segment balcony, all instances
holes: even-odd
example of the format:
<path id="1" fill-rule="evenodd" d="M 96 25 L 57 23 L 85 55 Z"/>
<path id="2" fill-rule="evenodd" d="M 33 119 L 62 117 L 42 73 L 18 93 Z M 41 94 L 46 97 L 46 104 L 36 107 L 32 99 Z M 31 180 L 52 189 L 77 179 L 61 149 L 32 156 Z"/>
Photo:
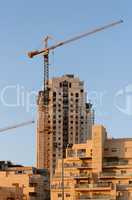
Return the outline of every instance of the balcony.
<path id="1" fill-rule="evenodd" d="M 128 189 L 132 190 L 132 184 L 117 184 L 117 190 L 119 191 L 130 190 Z"/>
<path id="2" fill-rule="evenodd" d="M 76 168 L 92 168 L 92 163 L 83 163 L 81 164 Z"/>
<path id="3" fill-rule="evenodd" d="M 114 177 L 122 178 L 125 177 L 123 178 L 127 177 L 131 177 L 132 179 L 132 173 L 123 173 L 109 172 L 105 172 L 100 174 L 100 178 L 116 178 Z"/>
<path id="4" fill-rule="evenodd" d="M 58 184 L 53 184 L 55 185 L 51 185 L 51 189 L 61 189 L 62 190 L 64 188 L 65 189 L 70 189 L 71 188 L 71 184 L 70 186 L 68 185 L 64 185 L 64 187 L 63 187 L 62 187 L 61 183 L 60 185 Z"/>
<path id="5" fill-rule="evenodd" d="M 81 173 L 79 174 L 74 176 L 74 179 L 86 179 L 91 177 L 91 174 L 89 173 Z"/>
<path id="6" fill-rule="evenodd" d="M 116 197 L 114 197 L 110 195 L 96 195 L 90 196 L 86 195 L 82 195 L 77 199 L 82 200 L 89 200 L 87 199 L 92 200 L 116 200 Z"/>
<path id="7" fill-rule="evenodd" d="M 65 163 L 64 166 L 64 168 L 92 168 L 92 163 Z"/>
<path id="8" fill-rule="evenodd" d="M 125 166 L 123 165 L 128 165 L 128 161 L 113 161 L 109 162 L 105 162 L 103 163 L 104 167 L 106 167 L 109 166 L 107 167 L 112 166 L 123 166 L 121 165 Z"/>
<path id="9" fill-rule="evenodd" d="M 108 189 L 108 191 L 112 189 L 112 185 L 109 183 L 103 183 L 93 184 L 89 184 L 83 183 L 85 184 L 77 184 L 75 185 L 75 189 L 80 191 L 84 190 L 82 191 L 107 191 Z"/>
<path id="10" fill-rule="evenodd" d="M 87 154 L 84 152 L 82 153 L 77 153 L 77 157 L 81 158 L 79 159 L 87 158 Z"/>

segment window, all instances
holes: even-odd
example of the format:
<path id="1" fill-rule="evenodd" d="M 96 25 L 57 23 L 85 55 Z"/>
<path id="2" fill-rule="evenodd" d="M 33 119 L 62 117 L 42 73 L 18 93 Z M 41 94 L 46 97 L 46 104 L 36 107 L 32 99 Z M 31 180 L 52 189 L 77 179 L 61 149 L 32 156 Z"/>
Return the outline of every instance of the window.
<path id="1" fill-rule="evenodd" d="M 77 97 L 79 97 L 79 94 L 77 93 L 74 95 Z"/>
<path id="2" fill-rule="evenodd" d="M 111 152 L 112 151 L 113 152 L 117 152 L 117 148 L 112 148 Z"/>
<path id="3" fill-rule="evenodd" d="M 56 97 L 56 92 L 53 92 L 53 97 Z"/>
<path id="4" fill-rule="evenodd" d="M 37 195 L 37 193 L 35 192 L 29 192 L 29 196 L 32 197 L 36 197 Z"/>
<path id="5" fill-rule="evenodd" d="M 109 149 L 108 148 L 104 148 L 104 151 L 108 151 Z"/>
<path id="6" fill-rule="evenodd" d="M 126 174 L 126 170 L 121 170 L 121 174 Z"/>
<path id="7" fill-rule="evenodd" d="M 53 98 L 53 101 L 56 101 L 56 98 Z"/>
<path id="8" fill-rule="evenodd" d="M 62 197 L 62 194 L 60 193 L 58 193 L 58 197 Z"/>
<path id="9" fill-rule="evenodd" d="M 70 197 L 70 194 L 68 193 L 66 193 L 66 197 Z"/>
<path id="10" fill-rule="evenodd" d="M 69 88 L 71 88 L 71 83 L 69 83 Z"/>

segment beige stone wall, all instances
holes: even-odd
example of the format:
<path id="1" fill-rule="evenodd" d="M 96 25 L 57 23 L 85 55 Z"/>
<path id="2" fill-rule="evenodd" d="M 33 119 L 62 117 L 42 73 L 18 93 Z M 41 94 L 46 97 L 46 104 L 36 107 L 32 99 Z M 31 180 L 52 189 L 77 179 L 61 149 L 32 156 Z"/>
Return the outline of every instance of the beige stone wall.
<path id="1" fill-rule="evenodd" d="M 37 138 L 37 168 L 48 168 L 51 173 L 51 177 L 54 172 L 56 166 L 57 160 L 62 157 L 62 149 L 63 145 L 66 146 L 69 144 L 86 143 L 86 140 L 91 137 L 91 127 L 93 123 L 93 114 L 90 108 L 86 107 L 86 95 L 84 89 L 84 83 L 77 77 L 69 75 L 64 76 L 60 77 L 49 80 L 49 94 L 48 117 L 48 122 L 44 119 L 43 96 L 43 92 L 39 92 L 38 100 L 37 105 L 38 103 Z M 65 81 L 68 85 L 68 88 L 66 90 L 63 84 Z M 47 124 L 48 130 L 44 130 L 44 122 Z M 65 116 L 63 115 L 67 115 L 66 119 L 64 120 Z M 66 130 L 63 129 L 66 125 Z M 68 104 L 65 107 L 64 104 Z M 65 150 L 64 153 L 65 155 Z"/>
<path id="2" fill-rule="evenodd" d="M 17 186 L 17 188 L 13 186 L 11 187 L 0 187 L 0 200 L 6 200 L 10 198 L 10 199 L 14 200 L 19 199 L 19 200 L 23 200 L 23 189 L 22 188 L 18 188 Z"/>
<path id="3" fill-rule="evenodd" d="M 0 197 L 3 198 L 2 200 L 7 197 L 10 196 L 14 198 L 14 196 L 15 196 L 15 200 L 18 198 L 16 198 L 17 196 L 21 196 L 22 197 L 18 200 L 22 199 L 23 200 L 46 200 L 48 199 L 49 191 L 48 181 L 47 177 L 39 174 L 32 174 L 31 169 L 27 167 L 21 168 L 23 167 L 20 167 L 16 168 L 9 168 L 8 170 L 4 171 L 0 171 Z M 6 194 L 8 195 L 4 195 L 4 190 L 6 190 Z M 25 172 L 28 171 L 30 172 Z"/>
<path id="4" fill-rule="evenodd" d="M 106 135 L 106 131 L 103 126 L 99 126 L 95 125 L 97 126 L 93 126 L 92 133 L 92 144 L 93 142 L 92 149 L 92 160 L 93 172 L 97 173 L 102 172 L 103 157 L 104 147 L 105 139 Z"/>
<path id="5" fill-rule="evenodd" d="M 107 138 L 106 130 L 103 126 L 97 125 L 92 128 L 92 139 L 88 140 L 86 144 L 76 144 L 72 147 L 67 149 L 66 159 L 64 159 L 64 186 L 65 200 L 75 200 L 88 199 L 113 200 L 132 200 L 132 139 L 127 138 L 121 139 L 111 139 Z M 57 166 L 55 174 L 52 180 L 51 199 L 56 200 L 61 199 L 62 189 L 62 173 L 61 175 L 62 165 L 61 160 L 59 160 Z"/>

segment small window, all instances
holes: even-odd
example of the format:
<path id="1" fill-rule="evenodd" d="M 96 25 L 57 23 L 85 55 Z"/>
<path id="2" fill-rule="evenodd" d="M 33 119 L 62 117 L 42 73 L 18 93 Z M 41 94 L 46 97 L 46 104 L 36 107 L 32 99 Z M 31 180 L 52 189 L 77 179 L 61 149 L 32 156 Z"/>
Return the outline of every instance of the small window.
<path id="1" fill-rule="evenodd" d="M 69 83 L 69 88 L 71 88 L 71 83 Z"/>
<path id="2" fill-rule="evenodd" d="M 60 193 L 58 193 L 58 197 L 62 197 L 62 194 Z"/>
<path id="3" fill-rule="evenodd" d="M 104 151 L 108 151 L 109 149 L 108 148 L 104 148 Z"/>
<path id="4" fill-rule="evenodd" d="M 79 97 L 79 94 L 77 93 L 74 95 L 77 97 Z"/>
<path id="5" fill-rule="evenodd" d="M 121 170 L 121 174 L 126 174 L 126 170 Z"/>
<path id="6" fill-rule="evenodd" d="M 113 152 L 117 152 L 117 148 L 112 148 L 111 152 L 112 151 Z"/>
<path id="7" fill-rule="evenodd" d="M 68 193 L 66 193 L 66 197 L 70 197 L 70 194 Z"/>
<path id="8" fill-rule="evenodd" d="M 56 92 L 53 92 L 53 97 L 56 97 Z"/>

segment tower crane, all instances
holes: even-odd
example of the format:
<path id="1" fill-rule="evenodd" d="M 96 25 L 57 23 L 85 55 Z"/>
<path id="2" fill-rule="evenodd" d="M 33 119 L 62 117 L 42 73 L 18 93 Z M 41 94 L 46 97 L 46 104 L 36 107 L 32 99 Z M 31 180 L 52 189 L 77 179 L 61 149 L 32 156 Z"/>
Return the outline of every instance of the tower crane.
<path id="1" fill-rule="evenodd" d="M 83 33 L 71 38 L 64 41 L 59 42 L 56 44 L 48 47 L 48 43 L 47 42 L 49 38 L 49 36 L 48 35 L 45 39 L 45 48 L 41 50 L 34 51 L 28 52 L 29 59 L 30 58 L 32 58 L 38 55 L 42 54 L 44 57 L 44 95 L 45 93 L 44 98 L 44 104 L 47 105 L 48 105 L 48 99 L 49 101 L 48 92 L 49 87 L 48 89 L 49 73 L 49 55 L 50 51 L 55 49 L 59 47 L 75 41 L 91 35 L 104 30 L 110 28 L 119 24 L 123 23 L 123 20 L 119 20 L 103 26 L 92 30 L 87 32 Z"/>
<path id="2" fill-rule="evenodd" d="M 33 120 L 29 120 L 31 121 L 28 121 L 20 123 L 10 126 L 3 128 L 0 129 L 0 133 L 5 132 L 9 130 L 10 130 L 23 127 L 31 124 L 34 124 L 36 122 Z"/>

